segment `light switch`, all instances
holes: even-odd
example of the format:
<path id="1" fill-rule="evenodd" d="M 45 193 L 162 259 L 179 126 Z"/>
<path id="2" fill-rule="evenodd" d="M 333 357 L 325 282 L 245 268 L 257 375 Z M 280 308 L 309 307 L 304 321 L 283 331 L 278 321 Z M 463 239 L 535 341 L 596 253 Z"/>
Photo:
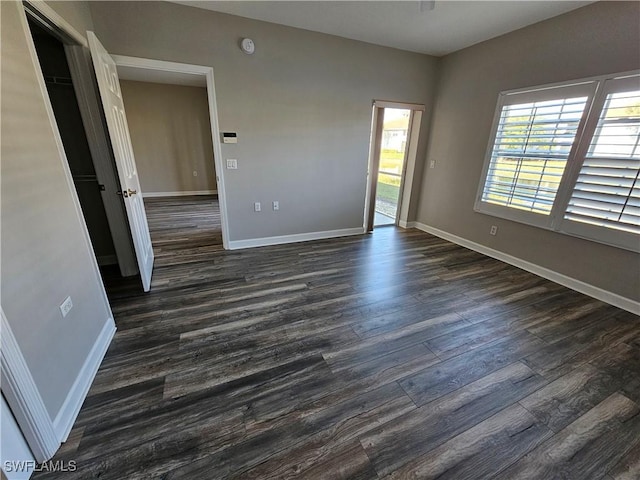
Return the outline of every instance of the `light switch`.
<path id="1" fill-rule="evenodd" d="M 237 159 L 226 159 L 227 169 L 237 169 Z"/>

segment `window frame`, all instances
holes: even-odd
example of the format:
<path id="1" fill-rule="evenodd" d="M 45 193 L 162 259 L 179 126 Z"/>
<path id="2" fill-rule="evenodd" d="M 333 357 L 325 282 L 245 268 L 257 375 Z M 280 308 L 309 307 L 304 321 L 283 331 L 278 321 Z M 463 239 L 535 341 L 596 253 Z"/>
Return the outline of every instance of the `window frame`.
<path id="1" fill-rule="evenodd" d="M 625 72 L 539 86 L 503 91 L 499 93 L 474 205 L 475 212 L 509 220 L 544 229 L 636 252 L 640 252 L 640 236 L 633 233 L 579 222 L 564 218 L 583 163 L 598 123 L 608 93 L 621 91 L 619 85 L 627 91 L 640 88 L 640 70 Z M 528 103 L 557 98 L 569 98 L 576 96 L 587 96 L 585 107 L 571 148 L 567 158 L 566 165 L 557 190 L 551 210 L 548 215 L 504 205 L 493 204 L 482 200 L 488 175 L 503 108 L 510 105 Z M 557 93 L 566 88 L 559 97 Z"/>

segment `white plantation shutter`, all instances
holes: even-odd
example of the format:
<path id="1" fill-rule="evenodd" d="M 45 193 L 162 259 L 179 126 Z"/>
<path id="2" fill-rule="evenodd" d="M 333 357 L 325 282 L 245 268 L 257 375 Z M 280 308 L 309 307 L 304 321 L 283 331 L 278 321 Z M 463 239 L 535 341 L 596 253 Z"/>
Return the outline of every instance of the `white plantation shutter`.
<path id="1" fill-rule="evenodd" d="M 588 81 L 556 86 L 507 92 L 500 94 L 490 141 L 475 206 L 477 211 L 541 227 L 551 228 L 551 216 L 567 165 L 574 151 L 576 140 L 581 133 L 598 82 Z"/>
<path id="2" fill-rule="evenodd" d="M 609 75 L 563 85 L 523 89 L 500 94 L 487 154 L 475 204 L 476 211 L 640 252 L 640 71 L 613 76 Z"/>
<path id="3" fill-rule="evenodd" d="M 565 219 L 636 233 L 640 233 L 640 141 L 640 90 L 608 94 L 597 125 L 566 211 Z"/>
<path id="4" fill-rule="evenodd" d="M 502 108 L 482 197 L 482 201 L 548 215 L 551 211 L 559 185 L 581 121 L 588 97 L 584 96 L 571 98 L 559 98 L 538 102 L 507 105 Z"/>

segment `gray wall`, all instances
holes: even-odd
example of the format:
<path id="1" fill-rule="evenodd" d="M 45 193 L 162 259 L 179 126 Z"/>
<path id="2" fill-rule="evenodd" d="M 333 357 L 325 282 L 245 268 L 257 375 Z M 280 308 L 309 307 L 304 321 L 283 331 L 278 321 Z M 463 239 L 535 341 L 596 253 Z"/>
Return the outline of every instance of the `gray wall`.
<path id="1" fill-rule="evenodd" d="M 136 163 L 143 193 L 164 192 L 174 192 L 216 190 L 213 149 L 206 88 L 120 80 L 121 86 Z M 194 177 L 194 170 L 199 174 Z"/>
<path id="2" fill-rule="evenodd" d="M 69 179 L 67 162 L 58 152 L 53 130 L 45 110 L 45 98 L 37 82 L 36 67 L 27 49 L 27 40 L 20 21 L 21 3 L 2 1 L 1 6 L 1 133 L 2 137 L 1 154 L 1 288 L 2 306 L 51 418 L 55 418 L 100 332 L 111 314 L 94 262 L 81 215 L 74 205 L 75 192 Z M 66 318 L 62 318 L 59 306 L 69 294 L 75 305 Z"/>
<path id="3" fill-rule="evenodd" d="M 446 56 L 443 60 L 427 159 L 436 161 L 436 169 L 425 169 L 417 220 L 426 224 L 575 278 L 632 299 L 640 299 L 640 271 L 638 267 L 638 255 L 630 252 L 477 213 L 473 207 L 499 91 L 640 68 L 640 3 L 600 2 L 594 4 Z M 499 233 L 494 238 L 488 234 L 491 225 L 499 225 Z"/>
<path id="4" fill-rule="evenodd" d="M 426 104 L 429 113 L 438 62 L 435 58 L 326 35 L 163 2 L 90 2 L 91 10 L 98 37 L 111 53 L 211 66 L 214 70 L 221 131 L 237 131 L 239 144 L 222 146 L 222 158 L 238 158 L 238 170 L 224 170 L 228 204 L 230 239 L 235 240 L 362 227 L 372 107 L 373 98 Z M 256 53 L 251 56 L 243 54 L 238 45 L 241 37 L 250 37 L 256 42 Z M 426 133 L 420 143 L 418 158 L 425 159 Z M 264 202 L 262 213 L 253 213 L 254 201 Z M 280 212 L 274 212 L 268 207 L 273 200 L 280 201 Z M 427 133 L 428 120 L 421 131 Z"/>
<path id="5" fill-rule="evenodd" d="M 56 1 L 46 0 L 45 3 L 49 6 L 76 30 L 85 37 L 87 30 L 93 30 L 93 23 L 88 1 L 71 1 L 67 0 L 61 1 Z"/>

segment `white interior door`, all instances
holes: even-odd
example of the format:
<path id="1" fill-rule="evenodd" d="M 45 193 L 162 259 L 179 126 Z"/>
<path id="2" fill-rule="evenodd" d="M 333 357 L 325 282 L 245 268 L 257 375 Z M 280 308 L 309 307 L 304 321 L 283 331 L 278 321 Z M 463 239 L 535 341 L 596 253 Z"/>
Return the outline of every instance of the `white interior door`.
<path id="1" fill-rule="evenodd" d="M 144 291 L 149 291 L 150 287 L 154 258 L 150 235 L 136 166 L 115 62 L 99 41 L 93 32 L 87 32 L 93 63 L 96 73 L 98 85 L 106 119 L 108 131 L 114 153 L 121 189 L 123 196 L 139 268 L 142 280 Z"/>

